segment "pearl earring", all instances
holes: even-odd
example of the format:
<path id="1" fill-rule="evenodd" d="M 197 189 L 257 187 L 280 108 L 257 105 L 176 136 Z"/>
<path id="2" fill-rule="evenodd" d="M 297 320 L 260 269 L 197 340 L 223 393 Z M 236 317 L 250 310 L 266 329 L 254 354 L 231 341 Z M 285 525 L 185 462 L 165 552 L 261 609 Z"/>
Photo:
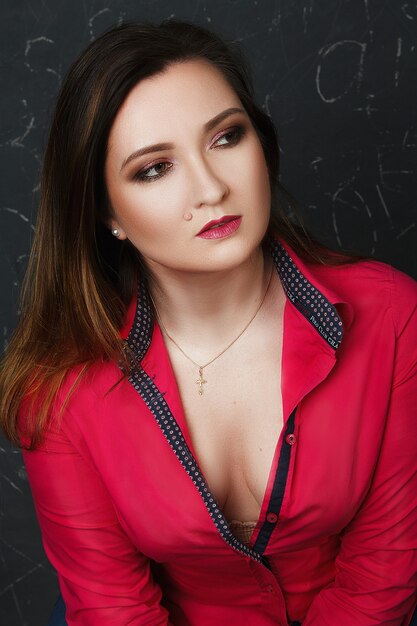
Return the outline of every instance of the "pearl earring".
<path id="1" fill-rule="evenodd" d="M 114 227 L 111 231 L 113 236 L 118 237 L 120 236 L 120 233 L 119 229 L 115 228 Z"/>

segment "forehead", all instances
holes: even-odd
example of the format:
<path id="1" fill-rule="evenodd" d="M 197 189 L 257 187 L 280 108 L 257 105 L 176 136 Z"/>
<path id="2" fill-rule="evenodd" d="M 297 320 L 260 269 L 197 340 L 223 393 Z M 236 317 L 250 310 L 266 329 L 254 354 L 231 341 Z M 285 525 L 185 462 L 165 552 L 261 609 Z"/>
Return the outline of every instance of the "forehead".
<path id="1" fill-rule="evenodd" d="M 109 149 L 120 142 L 131 144 L 132 136 L 140 137 L 141 143 L 175 140 L 173 136 L 179 131 L 195 129 L 226 108 L 233 106 L 242 106 L 238 97 L 219 70 L 207 61 L 201 60 L 190 60 L 172 64 L 163 72 L 145 79 L 136 85 L 127 96 L 116 117 L 111 130 L 109 140 Z"/>

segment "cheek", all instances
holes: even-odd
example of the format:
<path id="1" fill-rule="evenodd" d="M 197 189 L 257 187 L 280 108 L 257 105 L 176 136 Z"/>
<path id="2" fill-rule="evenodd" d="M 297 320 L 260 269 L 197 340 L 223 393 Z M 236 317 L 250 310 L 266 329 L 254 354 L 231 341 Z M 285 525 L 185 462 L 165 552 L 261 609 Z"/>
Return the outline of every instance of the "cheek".
<path id="1" fill-rule="evenodd" d="M 265 191 L 269 193 L 270 186 L 268 168 L 265 159 L 264 153 L 261 145 L 258 143 L 257 149 L 254 158 L 254 167 L 259 184 L 265 188 Z"/>
<path id="2" fill-rule="evenodd" d="M 271 198 L 269 175 L 263 151 L 259 142 L 256 142 L 247 159 L 245 166 L 241 171 L 246 173 L 245 180 L 246 189 L 248 190 L 248 196 L 255 204 L 258 210 L 263 208 L 268 212 L 270 207 L 270 196 Z"/>
<path id="3" fill-rule="evenodd" d="M 174 184 L 173 178 L 163 181 L 155 181 L 154 183 L 132 184 L 109 187 L 109 195 L 113 211 L 113 215 L 133 243 L 144 239 L 149 240 L 172 233 L 172 226 L 176 225 L 184 212 L 185 201 L 184 194 L 184 185 Z"/>

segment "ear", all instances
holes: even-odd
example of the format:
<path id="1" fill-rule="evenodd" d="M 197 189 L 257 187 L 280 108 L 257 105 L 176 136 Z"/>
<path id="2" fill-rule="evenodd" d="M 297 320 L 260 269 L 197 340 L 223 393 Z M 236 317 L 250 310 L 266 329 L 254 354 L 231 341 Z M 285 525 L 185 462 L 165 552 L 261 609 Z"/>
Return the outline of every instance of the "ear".
<path id="1" fill-rule="evenodd" d="M 111 218 L 105 222 L 110 231 L 117 239 L 122 240 L 126 240 L 127 236 L 124 230 L 122 229 L 114 218 Z"/>

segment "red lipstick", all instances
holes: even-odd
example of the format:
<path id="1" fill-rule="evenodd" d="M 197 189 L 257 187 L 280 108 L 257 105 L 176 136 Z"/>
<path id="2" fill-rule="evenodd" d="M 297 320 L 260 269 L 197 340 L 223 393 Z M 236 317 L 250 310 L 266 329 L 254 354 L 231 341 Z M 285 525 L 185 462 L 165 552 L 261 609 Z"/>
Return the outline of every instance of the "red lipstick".
<path id="1" fill-rule="evenodd" d="M 241 216 L 233 215 L 227 215 L 217 219 L 209 221 L 199 232 L 196 236 L 206 239 L 214 239 L 223 238 L 230 235 L 239 228 L 242 218 Z"/>

